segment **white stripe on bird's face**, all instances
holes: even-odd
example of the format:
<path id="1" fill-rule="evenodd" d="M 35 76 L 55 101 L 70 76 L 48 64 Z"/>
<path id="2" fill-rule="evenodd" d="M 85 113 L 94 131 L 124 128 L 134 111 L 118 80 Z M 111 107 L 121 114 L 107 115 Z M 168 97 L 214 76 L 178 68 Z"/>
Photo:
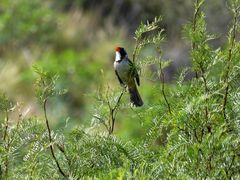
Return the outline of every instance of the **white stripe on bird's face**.
<path id="1" fill-rule="evenodd" d="M 116 51 L 115 61 L 120 61 L 121 60 L 121 56 L 120 52 Z"/>

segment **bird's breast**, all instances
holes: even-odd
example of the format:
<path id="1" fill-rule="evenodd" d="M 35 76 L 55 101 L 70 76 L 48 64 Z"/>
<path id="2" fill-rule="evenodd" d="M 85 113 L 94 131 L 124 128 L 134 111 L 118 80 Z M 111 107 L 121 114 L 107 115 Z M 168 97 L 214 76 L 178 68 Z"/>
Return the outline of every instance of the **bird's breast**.
<path id="1" fill-rule="evenodd" d="M 118 74 L 122 80 L 130 78 L 128 77 L 129 75 L 130 70 L 130 66 L 128 62 L 129 61 L 123 60 L 119 62 L 117 61 L 114 62 L 114 67 Z"/>

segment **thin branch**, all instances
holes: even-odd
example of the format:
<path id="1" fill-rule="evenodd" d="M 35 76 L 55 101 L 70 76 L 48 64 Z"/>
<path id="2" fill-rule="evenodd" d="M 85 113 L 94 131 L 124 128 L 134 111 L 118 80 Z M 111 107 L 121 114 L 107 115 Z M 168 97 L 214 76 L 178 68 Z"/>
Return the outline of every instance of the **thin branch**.
<path id="1" fill-rule="evenodd" d="M 4 164 L 5 166 L 5 179 L 8 179 L 8 167 L 9 163 L 8 154 L 7 154 L 5 158 Z M 5 148 L 5 149 L 7 152 L 8 153 L 9 153 L 9 143 L 8 143 Z"/>
<path id="2" fill-rule="evenodd" d="M 194 14 L 193 20 L 192 25 L 193 23 L 193 32 L 195 32 L 196 31 L 197 17 L 199 13 L 200 9 L 199 2 L 199 0 L 196 0 L 196 3 L 198 7 L 197 8 Z M 192 50 L 194 50 L 196 46 L 195 42 L 192 42 Z"/>
<path id="3" fill-rule="evenodd" d="M 228 168 L 227 167 L 225 171 L 229 178 L 230 180 L 231 178 L 231 173 L 229 176 L 229 171 L 230 171 L 234 163 L 236 156 L 236 154 L 234 154 L 232 158 L 231 162 Z"/>
<path id="4" fill-rule="evenodd" d="M 18 118 L 16 128 L 11 134 L 11 137 L 8 136 L 9 120 L 8 110 L 5 110 L 5 117 L 6 119 L 5 124 L 6 122 L 5 126 L 5 130 L 4 133 L 3 140 L 6 141 L 5 149 L 7 153 L 9 153 L 9 148 L 10 150 L 11 145 L 15 139 L 15 137 L 17 133 L 19 127 L 19 123 L 21 119 L 21 114 L 18 115 Z M 7 180 L 8 176 L 8 168 L 9 162 L 8 155 L 7 155 L 5 159 L 4 166 L 5 164 L 5 177 Z"/>
<path id="5" fill-rule="evenodd" d="M 21 116 L 19 113 L 17 124 L 15 131 L 14 130 L 10 139 L 8 136 L 8 125 L 9 119 L 8 112 L 6 109 L 6 124 L 5 128 L 4 137 L 3 136 L 4 141 L 6 141 L 5 149 L 7 153 L 9 153 L 9 151 L 10 147 L 13 142 L 15 138 L 15 136 L 17 132 L 19 127 L 19 123 L 21 118 Z M 8 168 L 9 162 L 8 155 L 7 155 L 5 159 L 4 166 L 5 164 L 5 177 L 7 180 L 8 176 Z"/>
<path id="6" fill-rule="evenodd" d="M 8 110 L 5 110 L 5 128 L 3 137 L 3 141 L 7 142 L 6 143 L 4 147 L 5 147 L 6 152 L 9 153 L 9 146 L 10 148 L 9 138 L 7 138 L 8 136 L 8 125 L 9 121 Z M 8 167 L 9 163 L 8 154 L 7 154 L 5 158 L 4 164 L 5 168 L 5 178 L 8 179 Z"/>
<path id="7" fill-rule="evenodd" d="M 67 177 L 67 176 L 63 171 L 61 168 L 59 163 L 56 157 L 54 152 L 52 143 L 53 143 L 52 141 L 51 132 L 48 119 L 47 114 L 46 107 L 47 103 L 47 99 L 45 99 L 43 105 L 44 112 L 46 124 L 47 127 L 49 140 L 50 144 L 50 150 L 53 158 L 57 166 L 60 173 L 65 177 Z"/>
<path id="8" fill-rule="evenodd" d="M 97 119 L 103 124 L 105 128 L 109 131 L 109 128 L 103 119 L 95 115 L 92 116 Z"/>
<path id="9" fill-rule="evenodd" d="M 133 63 L 134 63 L 136 58 L 138 47 L 139 49 L 140 43 L 139 39 L 138 38 L 136 41 L 136 45 L 133 52 L 133 58 L 132 59 Z"/>
<path id="10" fill-rule="evenodd" d="M 205 76 L 205 71 L 203 67 L 202 63 L 199 63 L 199 65 L 201 72 L 201 77 L 203 80 L 204 84 L 205 94 L 208 94 L 208 90 L 209 92 L 207 85 L 207 78 Z M 209 115 L 208 104 L 208 100 L 206 96 L 206 101 L 205 102 L 206 104 L 204 110 L 205 108 L 205 113 L 206 121 L 208 121 L 209 117 L 208 119 Z"/>
<path id="11" fill-rule="evenodd" d="M 4 142 L 6 140 L 8 128 L 8 124 L 9 120 L 8 112 L 6 109 L 5 114 L 5 119 L 6 117 L 5 124 L 5 129 L 3 137 Z"/>
<path id="12" fill-rule="evenodd" d="M 200 0 L 196 0 L 196 5 L 197 7 L 194 13 L 193 21 L 192 24 L 193 24 L 192 29 L 193 33 L 195 33 L 197 28 L 197 18 L 198 18 L 201 6 L 201 4 Z M 202 63 L 198 63 L 201 73 L 200 77 L 203 79 L 205 91 L 206 95 L 208 93 L 207 80 L 205 76 L 205 71 L 203 66 Z M 206 98 L 206 105 L 204 109 L 205 113 L 206 120 L 208 121 L 209 114 L 208 105 L 207 107 L 208 101 Z M 197 47 L 196 48 L 196 44 L 193 40 L 192 43 L 192 51 L 196 49 Z M 198 80 L 199 77 L 199 74 L 197 73 L 199 73 L 196 69 L 195 76 Z"/>
<path id="13" fill-rule="evenodd" d="M 160 74 L 160 78 L 162 81 L 162 85 L 161 90 L 165 101 L 168 107 L 168 110 L 170 114 L 172 114 L 171 107 L 170 108 L 170 103 L 169 103 L 165 93 L 165 80 L 164 73 L 162 67 L 162 63 L 160 59 L 159 62 Z M 160 54 L 160 48 L 157 48 L 157 49 Z"/>
<path id="14" fill-rule="evenodd" d="M 115 123 L 117 112 L 116 110 L 118 109 L 122 96 L 123 96 L 124 90 L 122 90 L 120 96 L 118 98 L 116 103 L 114 107 L 112 107 L 108 99 L 107 103 L 108 101 L 108 105 L 110 113 L 110 119 L 111 123 L 109 129 L 109 135 L 113 133 L 114 129 Z"/>
<path id="15" fill-rule="evenodd" d="M 13 133 L 11 137 L 11 139 L 9 143 L 10 143 L 11 145 L 14 140 L 17 133 L 19 129 L 19 125 L 23 118 L 22 116 L 22 112 L 21 114 L 19 109 L 18 111 L 19 111 L 17 122 L 17 123 L 15 131 L 13 131 Z"/>
<path id="16" fill-rule="evenodd" d="M 141 123 L 142 121 L 143 123 L 143 118 L 138 114 L 140 113 L 136 113 L 138 112 L 134 110 L 133 107 L 130 107 L 130 108 L 138 117 Z"/>
<path id="17" fill-rule="evenodd" d="M 61 152 L 62 152 L 67 161 L 69 167 L 71 167 L 72 161 L 71 163 L 71 158 L 70 160 L 66 153 L 64 149 L 64 147 L 63 147 L 58 144 L 56 144 L 58 148 L 60 151 Z"/>
<path id="18" fill-rule="evenodd" d="M 112 128 L 111 132 L 113 132 L 114 129 L 115 119 L 117 112 L 115 114 L 114 113 L 117 109 L 119 107 L 120 101 L 123 95 L 124 91 L 123 90 L 118 98 L 117 103 L 116 103 L 114 108 L 112 110 L 112 114 L 114 114 L 113 119 L 111 120 L 113 120 L 112 123 Z"/>
<path id="19" fill-rule="evenodd" d="M 197 21 L 197 18 L 199 14 L 200 8 L 201 6 L 199 4 L 199 0 L 196 0 L 197 8 L 194 14 L 192 25 L 193 24 L 192 30 L 194 34 L 196 30 Z M 195 50 L 196 48 L 196 43 L 192 41 L 192 50 Z M 197 79 L 198 77 L 198 73 L 196 70 L 195 75 Z"/>
<path id="20" fill-rule="evenodd" d="M 225 120 L 227 120 L 226 111 L 226 107 L 228 99 L 229 87 L 229 77 L 231 65 L 233 49 L 234 49 L 235 43 L 236 34 L 237 22 L 238 10 L 240 9 L 236 9 L 234 15 L 233 28 L 232 33 L 230 39 L 231 42 L 230 47 L 228 53 L 227 63 L 226 72 L 224 79 L 224 84 L 226 85 L 223 101 L 223 106 L 222 110 L 223 114 Z"/>

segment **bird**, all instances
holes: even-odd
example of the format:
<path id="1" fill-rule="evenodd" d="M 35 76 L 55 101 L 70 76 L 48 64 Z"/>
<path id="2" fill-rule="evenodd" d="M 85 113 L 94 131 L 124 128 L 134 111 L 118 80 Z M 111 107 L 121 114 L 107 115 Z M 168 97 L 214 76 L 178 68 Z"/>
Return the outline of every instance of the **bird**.
<path id="1" fill-rule="evenodd" d="M 140 81 L 139 76 L 137 70 L 132 61 L 128 58 L 128 54 L 127 53 L 123 47 L 116 47 L 115 50 L 115 55 L 114 68 L 117 78 L 122 86 L 126 87 L 130 95 L 130 101 L 132 106 L 139 107 L 143 105 L 143 102 L 141 97 L 138 91 L 136 84 L 136 82 L 139 87 L 140 85 Z"/>

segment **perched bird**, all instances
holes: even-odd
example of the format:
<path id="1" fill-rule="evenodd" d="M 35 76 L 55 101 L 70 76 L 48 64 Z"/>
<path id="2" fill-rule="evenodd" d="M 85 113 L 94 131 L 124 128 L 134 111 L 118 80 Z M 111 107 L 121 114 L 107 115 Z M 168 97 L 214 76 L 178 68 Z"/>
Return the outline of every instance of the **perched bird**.
<path id="1" fill-rule="evenodd" d="M 143 102 L 137 88 L 136 83 L 137 83 L 139 87 L 140 83 L 139 76 L 136 69 L 134 65 L 129 59 L 127 53 L 124 48 L 120 47 L 116 47 L 115 49 L 116 53 L 114 65 L 115 72 L 117 77 L 119 81 L 122 86 L 126 86 L 130 95 L 130 102 L 131 102 L 133 106 L 142 106 L 143 104 Z"/>

